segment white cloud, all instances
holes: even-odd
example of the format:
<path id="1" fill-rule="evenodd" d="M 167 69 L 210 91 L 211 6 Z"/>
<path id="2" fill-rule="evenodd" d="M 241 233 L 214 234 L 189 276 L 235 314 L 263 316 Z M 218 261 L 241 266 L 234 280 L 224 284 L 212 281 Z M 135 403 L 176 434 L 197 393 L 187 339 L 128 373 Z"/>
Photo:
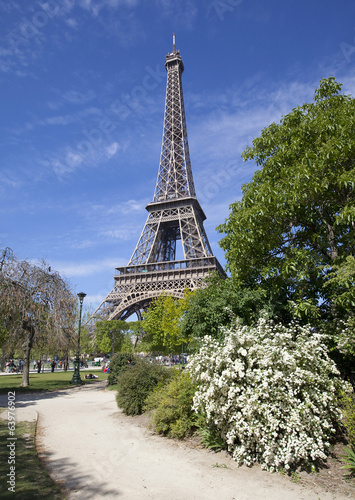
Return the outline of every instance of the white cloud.
<path id="1" fill-rule="evenodd" d="M 108 216 L 109 215 L 119 213 L 126 214 L 124 215 L 130 214 L 133 212 L 137 212 L 141 213 L 144 209 L 145 205 L 146 207 L 147 201 L 145 200 L 138 201 L 136 200 L 132 199 L 125 202 L 123 202 L 119 204 L 104 208 Z"/>
<path id="2" fill-rule="evenodd" d="M 94 261 L 85 262 L 79 261 L 81 262 L 51 262 L 51 266 L 62 275 L 67 277 L 71 279 L 75 277 L 91 276 L 93 275 L 102 273 L 109 270 L 114 271 L 115 267 L 122 266 L 127 264 L 126 260 L 121 259 L 106 259 Z"/>
<path id="3" fill-rule="evenodd" d="M 107 290 L 107 293 L 103 294 L 97 294 L 87 295 L 85 298 L 85 304 L 92 304 L 96 307 L 99 305 L 97 304 L 101 304 L 106 297 L 109 290 Z"/>
<path id="4" fill-rule="evenodd" d="M 132 231 L 126 228 L 121 228 L 117 229 L 109 229 L 105 231 L 100 231 L 103 236 L 115 239 L 124 240 L 130 240 L 132 236 Z"/>

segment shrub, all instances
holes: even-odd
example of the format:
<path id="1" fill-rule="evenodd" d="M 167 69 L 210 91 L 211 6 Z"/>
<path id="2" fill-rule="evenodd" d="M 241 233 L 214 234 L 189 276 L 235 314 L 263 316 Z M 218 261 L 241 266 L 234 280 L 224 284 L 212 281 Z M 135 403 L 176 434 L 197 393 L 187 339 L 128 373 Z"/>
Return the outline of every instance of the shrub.
<path id="1" fill-rule="evenodd" d="M 212 450 L 216 452 L 218 451 L 227 450 L 227 445 L 221 434 L 215 425 L 211 421 L 207 424 L 205 416 L 201 415 L 198 416 L 197 425 L 198 429 L 197 433 L 200 437 L 201 443 L 204 447 Z"/>
<path id="2" fill-rule="evenodd" d="M 194 410 L 206 414 L 206 421 L 216 428 L 225 441 L 235 460 L 240 464 L 251 465 L 258 460 L 266 470 L 288 469 L 301 463 L 306 463 L 325 458 L 329 447 L 329 439 L 334 431 L 333 422 L 338 421 L 341 415 L 336 403 L 336 396 L 338 381 L 334 376 L 338 373 L 334 363 L 329 357 L 322 337 L 309 329 L 291 324 L 289 328 L 274 324 L 263 316 L 255 327 L 242 326 L 238 319 L 232 327 L 224 330 L 224 340 L 220 343 L 206 336 L 199 353 L 191 357 L 188 368 L 198 386 L 194 399 Z"/>
<path id="3" fill-rule="evenodd" d="M 112 359 L 109 366 L 108 385 L 113 385 L 117 384 L 119 375 L 127 368 L 131 365 L 130 364 L 135 362 L 132 354 L 126 353 L 117 353 Z"/>
<path id="4" fill-rule="evenodd" d="M 172 374 L 170 370 L 163 366 L 155 365 L 140 360 L 123 371 L 122 371 L 118 378 L 118 388 L 116 398 L 118 406 L 128 415 L 137 415 L 142 413 L 145 401 L 148 395 L 159 382 L 166 381 Z"/>
<path id="5" fill-rule="evenodd" d="M 349 391 L 347 392 L 343 391 L 341 395 L 340 401 L 340 405 L 342 410 L 343 418 L 343 424 L 345 428 L 351 447 L 355 449 L 355 395 L 353 391 Z"/>
<path id="6" fill-rule="evenodd" d="M 145 410 L 152 410 L 150 418 L 150 424 L 155 432 L 174 438 L 183 438 L 191 434 L 196 429 L 196 414 L 192 409 L 193 401 L 193 397 L 197 387 L 192 383 L 190 375 L 185 371 L 174 370 L 174 376 L 167 385 L 161 386 L 157 386 L 152 393 L 150 393 L 146 401 Z"/>
<path id="7" fill-rule="evenodd" d="M 344 469 L 348 469 L 353 476 L 355 473 L 355 449 L 350 447 L 346 447 L 345 449 L 344 447 L 344 454 L 341 458 L 342 462 L 345 463 L 343 467 L 340 468 Z"/>

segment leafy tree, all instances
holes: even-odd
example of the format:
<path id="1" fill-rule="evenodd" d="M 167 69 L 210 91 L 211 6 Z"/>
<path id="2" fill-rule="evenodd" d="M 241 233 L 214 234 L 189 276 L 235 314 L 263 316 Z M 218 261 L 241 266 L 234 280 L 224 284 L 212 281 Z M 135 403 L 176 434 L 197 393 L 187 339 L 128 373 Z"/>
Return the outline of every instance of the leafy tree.
<path id="1" fill-rule="evenodd" d="M 315 93 L 314 102 L 298 106 L 281 119 L 280 124 L 271 123 L 243 154 L 244 160 L 253 160 L 262 168 L 254 174 L 253 181 L 243 186 L 243 199 L 232 204 L 229 217 L 218 229 L 224 236 L 219 245 L 225 250 L 229 270 L 237 283 L 266 288 L 277 293 L 282 293 L 287 301 L 292 301 L 295 314 L 309 321 L 332 317 L 337 296 L 335 288 L 325 286 L 335 266 L 342 266 L 348 256 L 354 256 L 355 244 L 355 208 L 354 197 L 355 173 L 355 99 L 341 93 L 341 85 L 334 78 L 322 79 Z"/>
<path id="2" fill-rule="evenodd" d="M 226 326 L 230 324 L 233 314 L 242 319 L 245 324 L 252 324 L 257 321 L 261 310 L 266 310 L 270 317 L 278 318 L 280 314 L 280 310 L 284 307 L 282 296 L 278 297 L 271 297 L 267 291 L 257 287 L 253 289 L 236 283 L 230 278 L 223 278 L 219 273 L 214 273 L 207 278 L 208 287 L 197 290 L 189 299 L 188 306 L 181 323 L 181 327 L 182 335 L 188 338 L 200 339 L 206 335 L 209 335 L 214 338 L 220 338 L 223 334 L 222 326 Z"/>
<path id="3" fill-rule="evenodd" d="M 32 348 L 46 345 L 49 352 L 55 348 L 61 348 L 75 345 L 76 301 L 74 296 L 68 285 L 58 273 L 52 270 L 43 262 L 38 266 L 25 261 L 19 261 L 11 253 L 4 251 L 0 263 L 0 319 L 2 327 L 7 333 L 3 347 L 4 351 L 9 354 L 17 349 L 23 352 L 24 361 L 22 386 L 29 386 L 29 370 L 30 356 Z"/>
<path id="4" fill-rule="evenodd" d="M 333 304 L 332 311 L 334 320 L 326 322 L 322 325 L 322 330 L 329 335 L 331 341 L 330 345 L 334 359 L 335 359 L 341 372 L 349 375 L 355 365 L 355 257 L 349 256 L 340 265 L 334 265 L 328 275 L 328 279 L 325 285 L 326 290 L 333 299 Z"/>
<path id="5" fill-rule="evenodd" d="M 124 321 L 120 320 L 107 320 L 105 321 L 98 321 L 95 326 L 95 336 L 97 345 L 100 352 L 106 353 L 111 352 L 112 356 L 116 352 L 120 351 L 125 337 L 125 333 L 129 328 L 129 324 Z"/>
<path id="6" fill-rule="evenodd" d="M 143 331 L 142 321 L 136 320 L 138 321 L 132 321 L 127 323 L 128 325 L 128 334 L 125 339 L 123 346 L 126 352 L 133 352 L 136 348 L 138 344 L 142 345 L 142 340 L 144 337 L 145 332 Z"/>
<path id="7" fill-rule="evenodd" d="M 186 290 L 183 299 L 178 299 L 168 294 L 162 294 L 154 299 L 144 316 L 142 327 L 146 333 L 143 341 L 148 342 L 152 351 L 164 353 L 174 353 L 181 352 L 181 346 L 188 343 L 190 339 L 183 336 L 181 332 L 181 320 L 188 306 L 188 302 L 191 292 Z"/>
<path id="8" fill-rule="evenodd" d="M 324 286 L 328 290 L 330 290 L 330 295 L 334 296 L 334 304 L 337 308 L 338 311 L 347 311 L 345 312 L 353 311 L 353 316 L 355 316 L 355 260 L 354 256 L 349 255 L 342 263 L 333 265 L 332 269 L 328 274 L 328 279 Z"/>
<path id="9" fill-rule="evenodd" d="M 128 353 L 133 353 L 135 348 L 134 344 L 132 342 L 131 338 L 131 334 L 130 330 L 125 334 L 124 339 L 121 345 L 121 353 L 125 353 L 130 354 Z"/>

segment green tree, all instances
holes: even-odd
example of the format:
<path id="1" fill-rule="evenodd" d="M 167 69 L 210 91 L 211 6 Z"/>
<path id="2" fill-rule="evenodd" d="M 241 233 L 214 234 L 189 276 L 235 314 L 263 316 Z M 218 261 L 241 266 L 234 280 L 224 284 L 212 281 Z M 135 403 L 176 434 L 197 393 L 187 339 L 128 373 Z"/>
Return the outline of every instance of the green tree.
<path id="1" fill-rule="evenodd" d="M 208 286 L 205 288 L 197 290 L 189 299 L 188 306 L 185 314 L 182 319 L 181 326 L 182 335 L 188 338 L 192 338 L 196 340 L 208 335 L 214 338 L 219 338 L 223 337 L 223 330 L 221 327 L 229 325 L 234 315 L 242 319 L 245 324 L 253 324 L 258 320 L 261 310 L 266 310 L 271 318 L 279 318 L 283 305 L 283 297 L 270 296 L 268 292 L 260 287 L 250 288 L 237 283 L 230 278 L 224 278 L 218 273 L 214 273 L 206 279 Z M 198 347 L 198 340 L 195 346 Z"/>
<path id="2" fill-rule="evenodd" d="M 150 350 L 163 353 L 176 353 L 181 352 L 182 344 L 187 344 L 191 340 L 183 336 L 181 330 L 181 320 L 187 309 L 189 297 L 191 292 L 186 290 L 183 299 L 178 299 L 168 294 L 162 294 L 153 300 L 152 303 L 145 314 L 142 326 L 146 334 L 143 340 L 149 343 Z"/>
<path id="3" fill-rule="evenodd" d="M 348 256 L 354 256 L 355 238 L 355 206 L 354 202 L 355 168 L 355 101 L 352 97 L 341 93 L 341 85 L 334 78 L 322 79 L 315 93 L 314 102 L 298 106 L 281 119 L 280 124 L 271 123 L 243 154 L 244 160 L 254 160 L 261 169 L 256 172 L 251 182 L 243 186 L 243 199 L 232 204 L 229 217 L 218 229 L 224 236 L 219 245 L 226 251 L 227 264 L 233 278 L 237 283 L 255 287 L 262 287 L 283 295 L 294 308 L 293 313 L 310 321 L 316 321 L 317 317 L 331 318 L 336 298 L 335 288 L 325 286 L 335 266 L 343 265 Z"/>
<path id="4" fill-rule="evenodd" d="M 107 320 L 105 321 L 98 321 L 95 326 L 95 333 L 96 343 L 100 352 L 113 354 L 121 350 L 121 347 L 125 337 L 125 333 L 129 328 L 129 324 L 124 321 L 120 320 Z"/>
<path id="5" fill-rule="evenodd" d="M 330 322 L 325 322 L 322 329 L 332 338 L 331 347 L 335 359 L 341 372 L 349 374 L 355 365 L 355 258 L 349 255 L 347 259 L 338 265 L 334 265 L 328 275 L 328 279 L 325 286 L 330 296 L 333 297 L 333 311 L 334 321 Z"/>

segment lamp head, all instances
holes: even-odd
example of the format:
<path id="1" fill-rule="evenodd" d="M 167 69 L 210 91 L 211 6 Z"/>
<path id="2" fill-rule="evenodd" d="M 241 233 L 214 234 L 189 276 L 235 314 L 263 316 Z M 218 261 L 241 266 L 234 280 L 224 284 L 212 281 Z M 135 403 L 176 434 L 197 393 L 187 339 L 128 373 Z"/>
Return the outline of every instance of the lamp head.
<path id="1" fill-rule="evenodd" d="M 80 291 L 77 295 L 79 298 L 80 304 L 82 304 L 84 299 L 86 295 L 85 293 L 81 292 Z"/>

